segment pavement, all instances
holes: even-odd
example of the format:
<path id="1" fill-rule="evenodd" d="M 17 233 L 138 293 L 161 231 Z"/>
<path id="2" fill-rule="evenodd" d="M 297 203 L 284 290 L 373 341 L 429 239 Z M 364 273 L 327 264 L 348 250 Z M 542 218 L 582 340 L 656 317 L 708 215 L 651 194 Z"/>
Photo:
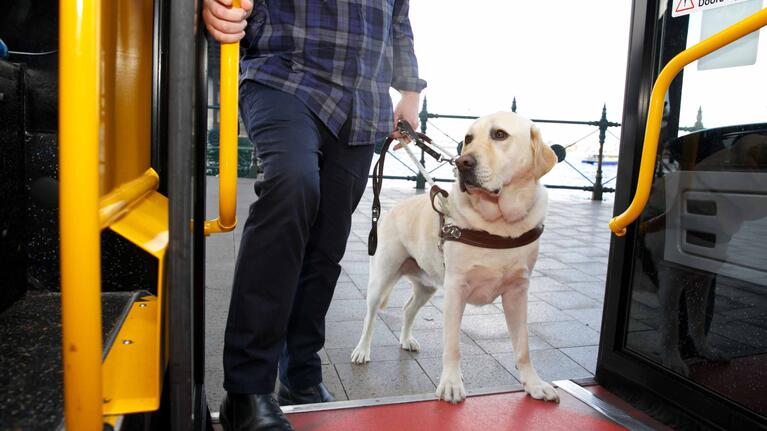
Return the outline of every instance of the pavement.
<path id="1" fill-rule="evenodd" d="M 601 323 L 610 234 L 606 226 L 612 214 L 612 195 L 606 193 L 604 202 L 592 202 L 588 191 L 550 190 L 546 229 L 541 239 L 540 254 L 530 286 L 528 319 L 529 323 L 531 358 L 540 376 L 547 381 L 591 377 L 595 371 Z M 413 333 L 422 348 L 418 353 L 400 350 L 398 339 L 404 305 L 410 294 L 409 282 L 403 280 L 398 283 L 385 309 L 379 311 L 374 335 L 371 363 L 356 366 L 348 359 L 360 336 L 366 307 L 365 301 L 368 273 L 367 237 L 369 232 L 372 190 L 368 188 L 354 216 L 346 253 L 341 263 L 343 269 L 326 319 L 326 346 L 321 352 L 324 382 L 339 401 L 435 392 L 441 370 L 443 293 L 439 290 L 417 315 Z M 234 232 L 207 238 L 206 269 L 206 383 L 209 405 L 216 411 L 224 394 L 222 363 L 224 331 L 231 292 L 231 281 L 243 224 L 254 196 L 251 179 L 238 179 L 238 214 L 240 224 Z M 468 305 L 462 323 L 461 347 L 464 382 L 469 391 L 518 384 L 511 343 L 499 301 L 482 307 Z M 384 209 L 417 192 L 412 183 L 386 180 L 381 201 Z M 208 215 L 214 215 L 217 203 L 217 180 L 208 178 Z"/>

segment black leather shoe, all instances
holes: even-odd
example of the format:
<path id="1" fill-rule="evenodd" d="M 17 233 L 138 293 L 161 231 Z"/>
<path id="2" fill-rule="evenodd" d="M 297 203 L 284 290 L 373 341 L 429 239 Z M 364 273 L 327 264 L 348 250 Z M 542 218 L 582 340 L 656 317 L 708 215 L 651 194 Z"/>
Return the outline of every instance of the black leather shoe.
<path id="1" fill-rule="evenodd" d="M 330 402 L 335 401 L 334 397 L 329 392 L 323 383 L 318 383 L 320 384 L 308 388 L 297 390 L 290 390 L 281 384 L 278 394 L 278 400 L 280 405 L 308 404 Z"/>
<path id="2" fill-rule="evenodd" d="M 220 423 L 225 431 L 295 431 L 280 409 L 272 394 L 257 395 L 239 394 L 227 394 L 220 407 Z"/>

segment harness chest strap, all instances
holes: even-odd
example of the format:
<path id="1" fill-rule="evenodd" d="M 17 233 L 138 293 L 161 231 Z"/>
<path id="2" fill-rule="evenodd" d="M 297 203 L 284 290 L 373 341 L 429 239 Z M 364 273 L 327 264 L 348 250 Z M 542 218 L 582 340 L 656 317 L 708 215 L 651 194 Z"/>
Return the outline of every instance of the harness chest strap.
<path id="1" fill-rule="evenodd" d="M 540 224 L 529 230 L 517 237 L 505 237 L 491 234 L 484 231 L 468 229 L 464 229 L 454 225 L 445 223 L 445 215 L 435 206 L 435 199 L 437 195 L 448 196 L 448 192 L 437 186 L 432 186 L 430 193 L 431 201 L 433 209 L 439 214 L 440 220 L 440 249 L 444 241 L 455 241 L 474 246 L 483 248 L 496 249 L 505 249 L 518 248 L 533 243 L 540 237 L 544 230 L 544 225 Z"/>

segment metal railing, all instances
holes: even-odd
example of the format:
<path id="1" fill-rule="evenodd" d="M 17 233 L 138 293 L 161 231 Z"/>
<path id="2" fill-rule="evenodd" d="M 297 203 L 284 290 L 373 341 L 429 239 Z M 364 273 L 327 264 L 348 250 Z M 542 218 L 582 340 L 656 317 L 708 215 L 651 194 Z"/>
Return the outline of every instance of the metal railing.
<path id="1" fill-rule="evenodd" d="M 558 184 L 546 184 L 547 188 L 591 191 L 593 200 L 602 200 L 604 193 L 615 192 L 615 188 L 605 186 L 613 181 L 615 177 L 605 181 L 603 177 L 604 149 L 607 134 L 611 134 L 615 139 L 621 139 L 609 129 L 621 127 L 620 123 L 609 121 L 607 117 L 607 108 L 604 104 L 599 120 L 593 121 L 562 120 L 552 119 L 531 119 L 531 121 L 538 123 L 584 126 L 596 127 L 590 133 L 564 146 L 565 150 L 598 132 L 598 150 L 596 162 L 596 172 L 593 180 L 574 165 L 565 159 L 564 162 L 591 184 L 583 186 Z M 452 140 L 458 145 L 457 152 L 462 143 L 441 130 L 430 120 L 435 119 L 472 120 L 479 118 L 478 116 L 433 113 L 428 111 L 428 101 L 424 99 L 419 116 L 421 133 L 426 133 L 429 123 L 442 134 Z M 420 173 L 414 172 L 414 176 L 384 176 L 384 178 L 416 181 L 416 189 L 425 189 L 425 180 Z M 680 127 L 679 129 L 685 131 L 695 131 L 703 129 L 702 118 L 702 109 L 699 109 L 696 123 L 691 127 Z M 514 97 L 511 107 L 512 112 L 517 112 L 517 101 Z M 435 181 L 450 182 L 455 180 L 451 178 L 435 178 Z M 425 165 L 426 161 L 424 152 L 421 151 L 420 162 Z M 439 166 L 431 170 L 431 172 L 439 168 Z"/>
<path id="2" fill-rule="evenodd" d="M 598 151 L 596 155 L 596 172 L 592 178 L 566 159 L 562 161 L 591 184 L 585 185 L 545 184 L 546 188 L 576 190 L 591 192 L 593 200 L 602 200 L 604 193 L 612 193 L 616 189 L 606 186 L 617 178 L 604 179 L 604 147 L 608 133 L 616 139 L 621 139 L 610 129 L 622 127 L 620 123 L 609 121 L 607 117 L 607 107 L 603 105 L 600 118 L 594 121 L 546 119 L 530 119 L 537 123 L 594 127 L 589 133 L 565 145 L 565 149 L 573 146 L 598 133 Z M 432 120 L 444 119 L 457 120 L 476 120 L 479 116 L 434 113 L 428 111 L 428 101 L 424 99 L 419 116 L 421 133 L 427 133 L 429 125 L 457 145 L 456 154 L 462 143 L 440 129 Z M 246 137 L 240 137 L 238 147 L 239 157 L 238 176 L 254 178 L 258 175 L 258 161 L 254 154 L 252 145 Z M 217 130 L 213 129 L 209 131 L 206 167 L 206 175 L 218 175 L 218 161 Z M 416 189 L 421 190 L 425 189 L 426 181 L 424 177 L 407 163 L 399 159 L 396 154 L 390 152 L 389 156 L 400 163 L 410 171 L 413 175 L 383 175 L 384 179 L 412 181 L 416 183 Z M 702 121 L 702 109 L 699 108 L 695 125 L 688 127 L 678 127 L 682 131 L 697 131 L 704 128 Z M 445 164 L 444 162 L 426 169 L 432 174 Z M 454 178 L 444 178 L 434 177 L 435 182 L 454 182 Z M 423 149 L 420 154 L 420 162 L 426 167 L 427 161 Z M 511 112 L 517 112 L 517 102 L 514 97 L 511 107 Z M 219 105 L 209 105 L 208 110 L 219 110 Z M 376 153 L 380 150 L 382 142 L 377 144 Z"/>
<path id="3" fill-rule="evenodd" d="M 608 121 L 606 105 L 602 109 L 600 120 L 594 121 L 587 121 L 540 119 L 531 119 L 531 121 L 538 123 L 589 126 L 596 127 L 596 130 L 564 147 L 566 148 L 572 146 L 599 131 L 599 149 L 597 159 L 597 168 L 594 181 L 572 164 L 565 160 L 568 165 L 592 184 L 585 186 L 563 185 L 545 185 L 549 188 L 591 191 L 593 200 L 602 200 L 603 192 L 614 192 L 613 188 L 605 187 L 602 170 L 603 162 L 603 149 L 608 129 L 612 127 L 620 127 L 619 123 Z M 479 118 L 478 116 L 446 114 L 433 113 L 428 111 L 428 103 L 425 98 L 419 115 L 421 132 L 426 133 L 430 119 L 442 119 L 473 120 Z M 425 185 L 425 180 L 419 173 L 415 180 L 417 189 L 423 189 Z M 514 97 L 511 108 L 512 112 L 517 112 L 517 103 Z M 424 154 L 422 150 L 420 162 L 425 163 Z M 451 179 L 439 179 L 443 181 L 454 181 Z"/>

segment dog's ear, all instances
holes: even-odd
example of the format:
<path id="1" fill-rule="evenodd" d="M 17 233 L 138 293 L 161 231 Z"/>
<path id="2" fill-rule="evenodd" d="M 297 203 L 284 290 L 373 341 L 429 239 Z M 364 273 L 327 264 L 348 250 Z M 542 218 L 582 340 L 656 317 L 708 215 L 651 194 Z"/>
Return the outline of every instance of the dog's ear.
<path id="1" fill-rule="evenodd" d="M 534 123 L 530 129 L 530 135 L 533 159 L 533 174 L 537 180 L 538 179 L 550 171 L 557 163 L 558 159 L 554 151 L 547 145 L 542 140 L 540 131 Z"/>

